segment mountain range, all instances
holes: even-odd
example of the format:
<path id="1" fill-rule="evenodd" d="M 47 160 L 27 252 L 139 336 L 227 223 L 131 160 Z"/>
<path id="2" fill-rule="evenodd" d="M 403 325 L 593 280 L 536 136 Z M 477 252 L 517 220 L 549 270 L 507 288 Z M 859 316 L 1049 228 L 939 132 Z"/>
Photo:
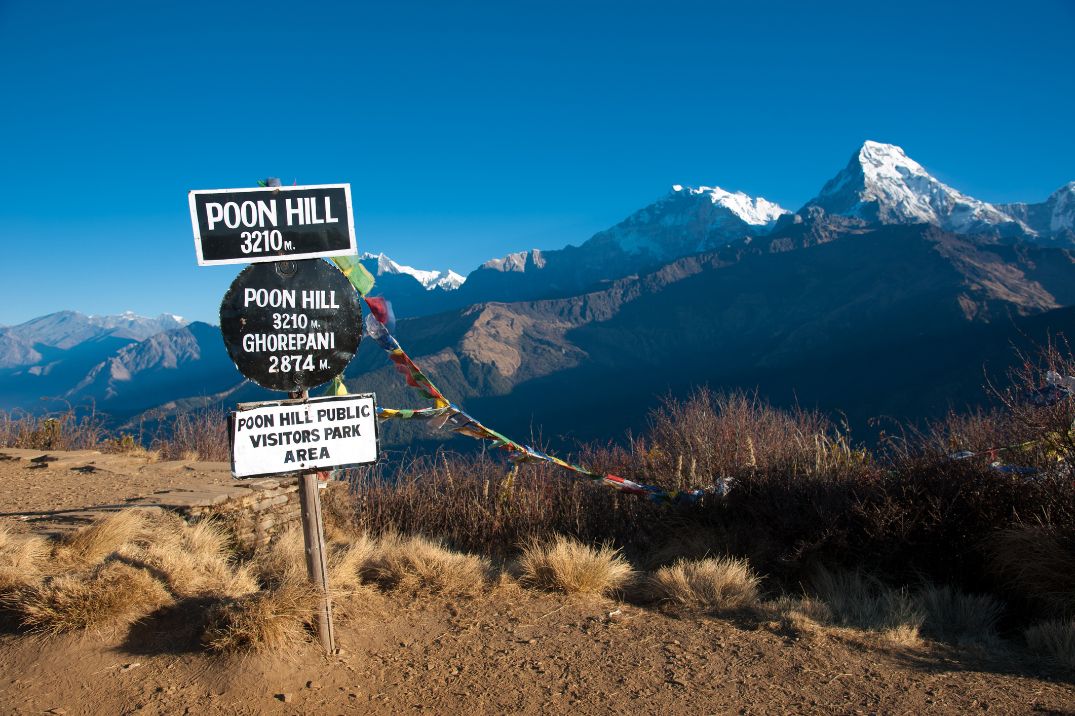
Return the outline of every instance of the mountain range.
<path id="1" fill-rule="evenodd" d="M 1022 350 L 1075 327 L 1075 181 L 1038 204 L 989 204 L 946 186 L 894 145 L 866 142 L 815 197 L 794 213 L 765 199 L 713 187 L 674 186 L 668 194 L 577 246 L 515 253 L 487 262 L 465 276 L 402 266 L 382 254 L 364 254 L 362 259 L 396 309 L 398 339 L 444 391 L 497 429 L 525 434 L 542 424 L 546 439 L 608 439 L 644 424 L 646 411 L 664 394 L 682 394 L 696 384 L 754 389 L 780 404 L 797 403 L 843 413 L 855 425 L 877 416 L 918 419 L 938 416 L 950 407 L 983 402 L 985 376 L 999 378 Z M 40 409 L 42 395 L 95 406 L 121 423 L 168 414 L 207 402 L 226 405 L 272 396 L 242 379 L 228 359 L 216 327 L 171 316 L 100 318 L 65 312 L 0 330 L 0 408 Z M 385 406 L 420 406 L 371 342 L 364 342 L 345 375 L 352 390 L 374 391 Z M 391 428 L 388 442 L 412 439 L 405 429 Z"/>

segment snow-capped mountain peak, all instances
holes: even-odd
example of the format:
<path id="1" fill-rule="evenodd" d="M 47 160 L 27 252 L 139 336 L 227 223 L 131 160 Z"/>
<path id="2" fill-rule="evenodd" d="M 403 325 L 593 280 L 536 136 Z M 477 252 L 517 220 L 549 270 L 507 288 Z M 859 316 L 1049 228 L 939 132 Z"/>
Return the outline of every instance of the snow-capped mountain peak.
<path id="1" fill-rule="evenodd" d="M 423 270 L 400 264 L 394 261 L 383 253 L 374 254 L 366 252 L 360 258 L 364 260 L 377 260 L 376 275 L 394 274 L 411 276 L 428 290 L 432 290 L 439 287 L 445 290 L 453 290 L 459 288 L 465 281 L 465 277 L 451 270 L 443 272 L 435 270 Z"/>
<path id="2" fill-rule="evenodd" d="M 960 233 L 1001 230 L 1017 230 L 1034 233 L 1020 221 L 991 204 L 970 197 L 936 179 L 899 146 L 872 141 L 866 141 L 843 170 L 830 180 L 807 206 L 817 206 L 828 212 L 873 222 L 900 224 L 927 223 Z"/>
<path id="3" fill-rule="evenodd" d="M 773 202 L 769 201 L 762 197 L 752 197 L 742 192 L 730 192 L 720 187 L 709 187 L 705 186 L 693 187 L 686 187 L 677 184 L 672 187 L 674 193 L 686 192 L 691 195 L 708 197 L 713 204 L 726 208 L 748 224 L 756 226 L 768 225 L 772 223 L 782 215 L 790 212 Z"/>

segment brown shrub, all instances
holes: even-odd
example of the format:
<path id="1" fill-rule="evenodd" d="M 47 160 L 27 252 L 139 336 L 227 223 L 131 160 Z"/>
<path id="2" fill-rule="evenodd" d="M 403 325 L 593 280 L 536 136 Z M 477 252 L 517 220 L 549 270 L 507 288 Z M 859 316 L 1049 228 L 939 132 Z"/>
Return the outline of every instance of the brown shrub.
<path id="1" fill-rule="evenodd" d="M 121 626 L 143 617 L 171 601 L 167 591 L 147 570 L 112 561 L 98 566 L 84 574 L 65 574 L 48 578 L 41 584 L 27 587 L 11 595 L 8 601 L 10 608 L 18 614 L 23 627 L 38 633 L 53 634 L 82 629 Z"/>
<path id="2" fill-rule="evenodd" d="M 305 582 L 308 578 L 305 556 L 305 546 L 302 532 L 297 529 L 289 529 L 276 537 L 269 545 L 256 551 L 252 563 L 252 567 L 260 583 L 271 588 L 287 583 Z M 362 574 L 370 570 L 368 566 L 374 558 L 377 548 L 374 542 L 361 533 L 352 535 L 349 539 L 340 539 L 344 534 L 337 531 L 337 539 L 331 539 L 326 542 L 329 588 L 335 594 L 345 594 L 359 590 L 362 585 Z"/>
<path id="3" fill-rule="evenodd" d="M 551 539 L 557 534 L 568 534 L 584 541 L 607 539 L 644 542 L 648 533 L 660 528 L 655 516 L 660 513 L 659 506 L 619 494 L 546 465 L 534 464 L 513 471 L 501 460 L 490 454 L 464 456 L 441 454 L 397 463 L 398 468 L 390 472 L 378 468 L 358 471 L 353 482 L 358 527 L 369 534 L 434 534 L 452 548 L 500 557 L 514 556 L 518 545 L 532 539 Z"/>
<path id="4" fill-rule="evenodd" d="M 69 450 L 92 449 L 99 447 L 105 436 L 104 421 L 94 413 L 78 415 L 71 409 L 64 412 L 40 416 L 27 413 L 0 411 L 0 446 L 5 447 L 46 450 Z"/>
<path id="5" fill-rule="evenodd" d="M 753 571 L 747 560 L 725 557 L 697 560 L 680 560 L 669 566 L 662 567 L 649 577 L 647 590 L 656 600 L 682 610 L 706 613 L 716 613 L 752 606 L 757 602 L 760 579 Z"/>
<path id="6" fill-rule="evenodd" d="M 34 582 L 41 575 L 50 551 L 47 541 L 39 536 L 15 533 L 5 525 L 0 525 L 0 594 L 22 587 Z"/>
<path id="7" fill-rule="evenodd" d="M 276 537 L 269 545 L 258 550 L 252 561 L 253 570 L 261 584 L 273 587 L 286 583 L 303 582 L 308 579 L 306 563 L 304 537 L 299 529 L 289 529 Z M 362 533 L 352 535 L 349 539 L 341 539 L 344 533 L 336 532 L 337 539 L 329 539 L 326 543 L 330 589 L 336 594 L 357 591 L 362 585 L 362 576 L 375 554 L 377 546 Z"/>
<path id="8" fill-rule="evenodd" d="M 706 528 L 694 527 L 683 527 L 653 549 L 644 554 L 638 563 L 646 570 L 655 570 L 684 559 L 693 560 L 701 560 L 727 551 L 727 540 L 717 527 Z"/>
<path id="9" fill-rule="evenodd" d="M 151 447 L 160 454 L 162 459 L 173 460 L 230 461 L 230 451 L 227 430 L 227 414 L 222 408 L 205 408 L 179 413 L 164 432 L 153 441 Z"/>
<path id="10" fill-rule="evenodd" d="M 453 547 L 502 558 L 514 558 L 518 545 L 551 541 L 562 533 L 586 544 L 608 543 L 650 568 L 717 553 L 745 556 L 776 585 L 792 590 L 808 578 L 813 565 L 821 563 L 884 575 L 894 583 L 916 584 L 922 576 L 976 592 L 992 591 L 997 585 L 984 568 L 983 540 L 998 529 L 1022 527 L 1024 516 L 1042 516 L 1054 530 L 1075 531 L 1074 467 L 1042 452 L 1025 455 L 1029 465 L 1043 471 L 1031 479 L 996 472 L 988 455 L 956 461 L 946 452 L 953 446 L 983 447 L 1004 436 L 1029 434 L 1024 426 L 1005 431 L 1002 413 L 983 414 L 945 428 L 950 442 L 912 433 L 900 441 L 885 438 L 884 448 L 872 456 L 850 443 L 847 434 L 814 412 L 777 410 L 745 394 L 722 395 L 703 390 L 681 401 L 670 401 L 653 415 L 650 433 L 621 447 L 585 448 L 580 462 L 592 468 L 671 489 L 705 486 L 725 477 L 735 480 L 728 495 L 708 495 L 694 503 L 663 505 L 610 490 L 548 465 L 526 465 L 512 471 L 492 453 L 466 457 L 442 454 L 403 463 L 390 475 L 381 466 L 355 473 L 355 496 L 342 503 L 368 533 L 434 534 Z"/>
<path id="11" fill-rule="evenodd" d="M 485 585 L 490 573 L 490 564 L 486 559 L 473 555 L 450 551 L 438 542 L 418 535 L 407 537 L 390 534 L 378 540 L 373 557 L 368 564 L 367 570 L 374 579 L 390 588 L 413 592 L 428 592 L 466 595 L 478 593 Z"/>
<path id="12" fill-rule="evenodd" d="M 143 510 L 127 509 L 102 518 L 63 537 L 53 550 L 53 560 L 57 567 L 84 568 L 99 564 L 111 555 L 121 550 L 124 546 L 145 534 L 149 523 Z"/>
<path id="13" fill-rule="evenodd" d="M 1047 386 L 1047 375 L 1050 370 L 1064 376 L 1075 376 L 1075 356 L 1067 340 L 1051 341 L 1038 350 L 1036 355 L 1020 355 L 1020 366 L 1009 373 L 1006 387 L 1000 388 L 990 386 L 993 394 L 1004 406 L 1006 422 L 1021 440 L 1034 441 L 1034 445 L 1023 445 L 1016 448 L 1022 459 L 1033 459 L 1035 465 L 1046 466 L 1061 461 L 1071 463 L 1075 457 L 1075 401 L 1069 397 L 1051 401 L 1040 401 L 1040 391 Z"/>
<path id="14" fill-rule="evenodd" d="M 817 411 L 774 409 L 756 396 L 741 392 L 719 393 L 700 387 L 683 400 L 669 397 L 650 416 L 650 428 L 646 436 L 633 445 L 634 455 L 642 458 L 635 469 L 650 481 L 672 490 L 692 489 L 714 484 L 719 478 L 737 476 L 747 472 L 778 470 L 785 474 L 806 475 L 855 470 L 870 460 L 867 451 L 852 448 L 846 433 Z"/>
<path id="15" fill-rule="evenodd" d="M 608 595 L 624 589 L 635 577 L 635 572 L 617 549 L 607 545 L 594 548 L 560 535 L 550 543 L 542 544 L 533 542 L 525 548 L 518 561 L 521 583 L 527 586 L 560 591 L 570 594 L 589 594 Z"/>
<path id="16" fill-rule="evenodd" d="M 307 580 L 307 572 L 305 564 L 305 551 L 302 531 L 296 529 L 289 529 L 276 536 L 269 544 L 258 549 L 254 554 L 251 564 L 260 585 L 269 588 L 275 588 L 287 583 L 299 583 Z"/>
<path id="17" fill-rule="evenodd" d="M 229 537 L 224 529 L 213 523 L 204 521 L 189 524 L 182 518 L 170 512 L 147 517 L 143 535 L 119 550 L 118 554 L 126 561 L 149 569 L 163 580 L 173 595 L 180 598 L 189 598 L 211 596 L 236 597 L 256 591 L 258 585 L 249 566 L 237 563 L 231 549 Z"/>
<path id="18" fill-rule="evenodd" d="M 284 653 L 298 649 L 308 636 L 307 626 L 312 622 L 318 602 L 317 592 L 309 585 L 302 582 L 286 582 L 277 587 L 256 592 L 246 596 L 218 603 L 211 607 L 207 617 L 207 623 L 202 642 L 209 650 L 222 653 L 231 653 L 271 651 Z"/>
<path id="19" fill-rule="evenodd" d="M 1075 533 L 1047 526 L 1026 526 L 999 530 L 986 541 L 987 568 L 999 586 L 1007 592 L 1028 601 L 1041 613 L 1075 616 Z"/>

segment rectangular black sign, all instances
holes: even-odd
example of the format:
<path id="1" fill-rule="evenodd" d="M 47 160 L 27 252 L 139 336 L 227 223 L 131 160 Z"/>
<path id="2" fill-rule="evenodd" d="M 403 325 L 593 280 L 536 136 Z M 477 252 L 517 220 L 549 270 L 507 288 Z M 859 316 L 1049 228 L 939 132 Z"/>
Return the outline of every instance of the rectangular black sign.
<path id="1" fill-rule="evenodd" d="M 198 264 L 203 265 L 268 262 L 281 260 L 339 256 L 357 253 L 349 184 L 316 185 L 190 191 L 189 200 Z"/>

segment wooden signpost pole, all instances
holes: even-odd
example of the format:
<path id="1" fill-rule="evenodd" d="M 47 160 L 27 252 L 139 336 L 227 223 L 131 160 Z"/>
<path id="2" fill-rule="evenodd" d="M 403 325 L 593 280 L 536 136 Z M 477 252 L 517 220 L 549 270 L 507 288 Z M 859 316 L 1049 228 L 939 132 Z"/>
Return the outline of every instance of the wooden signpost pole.
<path id="1" fill-rule="evenodd" d="M 318 620 L 317 624 L 320 643 L 327 654 L 334 654 L 336 650 L 331 598 L 329 590 L 327 556 L 324 534 L 324 527 L 318 483 L 317 472 L 305 472 L 298 475 L 301 518 L 304 540 L 307 571 L 309 580 L 319 593 Z M 292 393 L 290 397 L 304 400 L 308 398 L 308 390 L 300 393 Z"/>
<path id="2" fill-rule="evenodd" d="M 375 395 L 328 396 L 311 400 L 307 391 L 341 374 L 356 352 L 361 338 L 361 302 L 344 274 L 320 258 L 357 254 L 349 184 L 330 184 L 282 187 L 276 178 L 257 188 L 190 191 L 188 198 L 199 265 L 250 264 L 236 277 L 220 304 L 221 330 L 228 353 L 241 374 L 263 388 L 288 393 L 290 400 L 242 404 L 229 417 L 229 438 L 234 478 L 293 475 L 298 481 L 308 578 L 319 596 L 317 630 L 325 652 L 336 652 L 322 511 L 317 471 L 375 463 L 378 456 Z"/>

